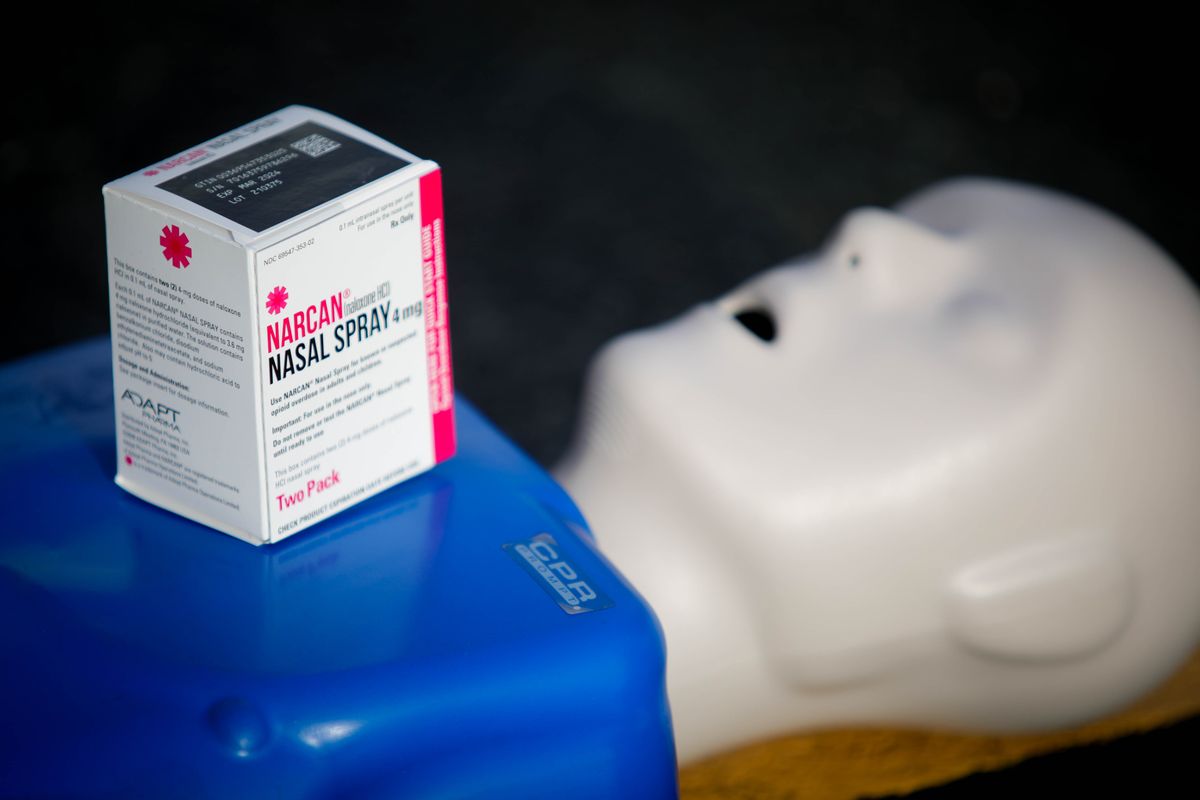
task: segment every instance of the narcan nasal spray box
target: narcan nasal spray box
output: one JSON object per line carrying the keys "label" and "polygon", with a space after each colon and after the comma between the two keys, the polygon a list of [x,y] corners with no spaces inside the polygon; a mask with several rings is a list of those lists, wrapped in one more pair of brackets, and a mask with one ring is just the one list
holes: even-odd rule
{"label": "narcan nasal spray box", "polygon": [[290,107],[104,186],[119,486],[150,502],[255,544],[275,542],[452,456],[455,448],[454,407],[447,305],[440,168],[334,116],[304,107]]}

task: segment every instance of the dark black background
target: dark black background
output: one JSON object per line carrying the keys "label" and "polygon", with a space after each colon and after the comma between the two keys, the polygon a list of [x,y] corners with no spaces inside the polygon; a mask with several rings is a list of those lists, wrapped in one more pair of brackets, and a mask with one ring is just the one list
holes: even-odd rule
{"label": "dark black background", "polygon": [[[566,446],[585,364],[600,344],[619,332],[664,320],[782,259],[818,245],[844,211],[862,204],[889,204],[938,178],[967,173],[1022,179],[1064,190],[1106,206],[1145,230],[1189,269],[1200,264],[1194,223],[1194,48],[1186,22],[1128,5],[1117,16],[1012,2],[985,9],[938,3],[690,3],[673,7],[615,3],[442,3],[369,9],[344,3],[218,6],[163,3],[149,10],[56,11],[12,29],[2,63],[7,113],[0,134],[4,287],[0,359],[6,360],[108,330],[100,185],[292,102],[309,103],[344,117],[444,165],[454,369],[458,388],[543,464],[552,464]],[[1184,770],[1173,756],[1195,742],[1195,724],[1148,737],[1150,744],[1096,749],[1005,772],[1003,791],[1030,791],[1054,779],[1073,790],[1104,789],[1117,777]],[[985,782],[943,790],[969,797],[989,789]]]}

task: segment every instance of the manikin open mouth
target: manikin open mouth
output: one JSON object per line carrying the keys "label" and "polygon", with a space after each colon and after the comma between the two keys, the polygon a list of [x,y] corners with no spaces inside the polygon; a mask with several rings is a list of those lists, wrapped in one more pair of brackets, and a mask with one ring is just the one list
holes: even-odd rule
{"label": "manikin open mouth", "polygon": [[732,318],[752,334],[764,342],[773,342],[776,336],[776,326],[774,317],[770,310],[763,306],[754,306],[733,313]]}
{"label": "manikin open mouth", "polygon": [[763,343],[770,344],[776,340],[778,333],[778,327],[775,314],[769,303],[754,286],[744,286],[716,300],[713,305],[718,315],[725,316],[735,322]]}

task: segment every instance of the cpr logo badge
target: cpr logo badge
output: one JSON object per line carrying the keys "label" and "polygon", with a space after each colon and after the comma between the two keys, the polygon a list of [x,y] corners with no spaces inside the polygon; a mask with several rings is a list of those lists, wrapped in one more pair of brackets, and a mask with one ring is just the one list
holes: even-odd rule
{"label": "cpr logo badge", "polygon": [[540,533],[527,541],[504,544],[503,548],[556,602],[566,614],[579,614],[609,608],[614,604],[561,550],[560,546],[549,533]]}

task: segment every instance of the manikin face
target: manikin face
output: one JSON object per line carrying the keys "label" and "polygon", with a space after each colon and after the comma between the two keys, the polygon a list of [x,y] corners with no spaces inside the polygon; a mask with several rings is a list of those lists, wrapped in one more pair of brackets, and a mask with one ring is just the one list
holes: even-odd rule
{"label": "manikin face", "polygon": [[[1200,318],[1194,293],[1162,253],[1126,225],[1091,207],[1045,191],[992,181],[957,181],[923,192],[894,210],[852,211],[819,253],[767,273],[666,325],[617,340],[592,369],[584,429],[561,475],[617,561],[661,613],[669,648],[695,602],[674,595],[661,552],[651,557],[643,543],[677,533],[673,548],[701,548],[739,595],[772,674],[796,689],[857,686],[940,658],[1055,665],[1087,659],[1127,633],[1139,591],[1138,617],[1160,602],[1134,586],[1142,580],[1195,583],[1191,576],[1140,552],[1165,548],[1198,564],[1196,488],[1174,479],[1141,480],[1147,465],[1162,475],[1200,474]],[[1195,629],[1196,591],[1162,595]],[[659,522],[642,532],[619,509],[652,507]],[[970,707],[974,701],[949,689],[947,707]],[[604,530],[605,519],[620,520],[621,530]]]}
{"label": "manikin face", "polygon": [[1063,313],[1061,271],[1030,254],[1048,249],[1016,221],[984,217],[985,231],[933,214],[923,220],[884,210],[864,209],[850,214],[824,249],[814,257],[768,272],[716,302],[699,307],[679,321],[621,342],[609,357],[624,361],[614,375],[639,409],[652,416],[664,446],[677,452],[678,466],[740,506],[747,501],[757,507],[796,503],[797,495],[851,494],[855,505],[902,475],[911,482],[967,449],[1033,400],[1052,365],[1055,328]]}

